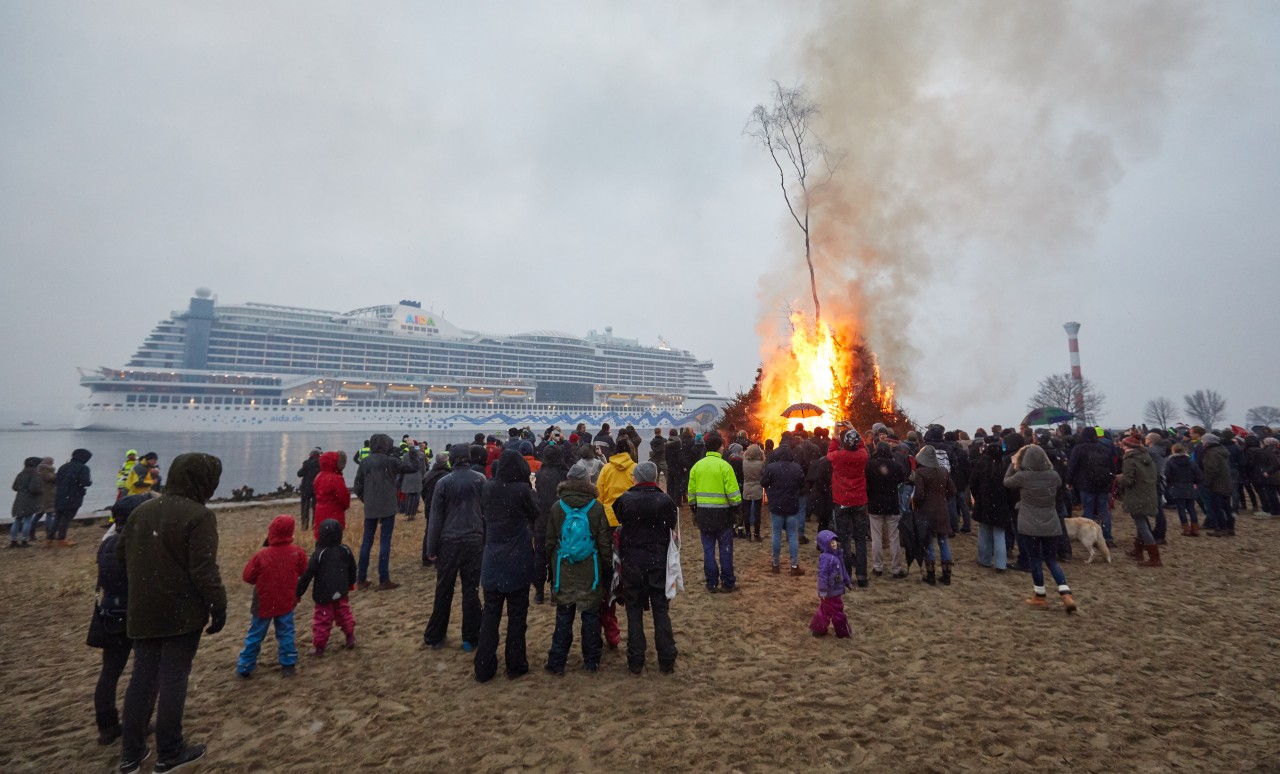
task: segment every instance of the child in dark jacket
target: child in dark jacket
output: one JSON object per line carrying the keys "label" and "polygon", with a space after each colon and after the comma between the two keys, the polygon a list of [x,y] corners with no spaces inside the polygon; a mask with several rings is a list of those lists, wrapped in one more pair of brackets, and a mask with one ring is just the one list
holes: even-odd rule
{"label": "child in dark jacket", "polygon": [[843,607],[842,594],[853,586],[845,566],[836,534],[829,530],[822,530],[817,537],[818,546],[821,552],[818,569],[818,593],[820,600],[820,605],[810,624],[811,631],[816,636],[825,636],[829,628],[834,627],[837,638],[850,638],[851,632]]}
{"label": "child in dark jacket", "polygon": [[355,624],[348,598],[349,591],[354,588],[357,576],[357,566],[352,551],[342,541],[343,527],[334,519],[328,519],[318,525],[317,546],[309,561],[306,570],[297,583],[296,597],[299,602],[314,578],[313,599],[315,603],[313,619],[313,656],[322,657],[335,621],[346,636],[346,648],[355,648],[354,628]]}
{"label": "child in dark jacket", "polygon": [[301,548],[293,545],[295,521],[291,515],[281,515],[272,520],[268,530],[267,546],[259,550],[245,566],[243,580],[254,585],[251,623],[236,669],[237,676],[248,679],[256,667],[263,639],[273,623],[278,644],[278,654],[283,677],[293,676],[298,656],[295,644],[293,612],[297,602],[296,589],[299,579],[307,565],[307,556]]}

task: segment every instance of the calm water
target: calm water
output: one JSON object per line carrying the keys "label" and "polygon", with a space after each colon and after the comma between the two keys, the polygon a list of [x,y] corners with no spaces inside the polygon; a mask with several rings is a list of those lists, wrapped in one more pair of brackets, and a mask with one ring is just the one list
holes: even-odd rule
{"label": "calm water", "polygon": [[[349,459],[369,435],[364,432],[199,433],[168,433],[55,430],[36,428],[0,432],[0,461],[8,470],[0,469],[0,474],[15,475],[21,470],[23,460],[28,456],[53,457],[56,466],[66,462],[75,448],[85,448],[94,453],[90,465],[94,482],[86,497],[85,509],[96,509],[108,506],[115,500],[115,477],[129,448],[140,453],[157,452],[163,474],[176,455],[186,452],[201,452],[220,457],[224,469],[215,497],[229,497],[232,490],[247,485],[259,493],[273,491],[286,481],[297,487],[299,481],[295,474],[311,449],[318,446],[326,450],[346,449]],[[446,443],[470,439],[472,434],[463,433],[456,437],[428,437],[434,451],[443,451]],[[349,485],[354,477],[354,465],[348,463],[345,473]],[[385,432],[398,443],[403,430],[392,429]]]}

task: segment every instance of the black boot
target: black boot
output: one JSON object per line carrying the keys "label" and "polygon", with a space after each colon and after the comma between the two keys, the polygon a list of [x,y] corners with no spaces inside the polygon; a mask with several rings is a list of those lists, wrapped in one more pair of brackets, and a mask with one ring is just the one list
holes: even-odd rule
{"label": "black boot", "polygon": [[940,580],[943,585],[949,586],[951,582],[951,574],[952,562],[942,562],[942,574]]}
{"label": "black boot", "polygon": [[922,581],[930,585],[936,585],[935,566],[935,562],[930,561],[926,563],[926,574],[922,579]]}
{"label": "black boot", "polygon": [[545,601],[544,586],[540,584],[536,588],[534,602],[539,605],[544,604]]}

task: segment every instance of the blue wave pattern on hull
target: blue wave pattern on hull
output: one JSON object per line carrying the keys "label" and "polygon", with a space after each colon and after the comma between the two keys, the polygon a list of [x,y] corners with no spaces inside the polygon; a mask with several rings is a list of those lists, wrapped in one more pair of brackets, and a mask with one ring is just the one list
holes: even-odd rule
{"label": "blue wave pattern on hull", "polygon": [[680,420],[667,411],[656,413],[646,411],[638,414],[622,414],[618,412],[611,412],[595,416],[584,414],[573,415],[566,413],[554,415],[544,414],[538,415],[530,414],[517,417],[501,413],[479,417],[457,414],[446,417],[447,421],[470,424],[478,426],[495,422],[499,422],[510,425],[529,424],[548,425],[555,424],[574,425],[581,421],[595,426],[602,422],[608,422],[613,425],[637,424],[654,426],[664,422],[677,427],[685,425],[705,425],[713,422],[719,412],[717,408],[710,404],[703,404]]}

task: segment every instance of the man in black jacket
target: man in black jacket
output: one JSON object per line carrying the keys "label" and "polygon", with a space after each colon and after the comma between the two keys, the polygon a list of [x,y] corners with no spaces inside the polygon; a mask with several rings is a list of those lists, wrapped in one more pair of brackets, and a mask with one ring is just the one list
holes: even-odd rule
{"label": "man in black jacket", "polygon": [[652,609],[655,643],[660,671],[664,674],[673,673],[677,652],[665,589],[667,556],[671,532],[677,525],[678,511],[674,501],[657,486],[658,469],[653,462],[644,462],[633,467],[632,476],[636,484],[614,502],[613,509],[620,526],[617,532],[622,583],[626,593],[628,669],[634,674],[640,674],[644,667],[647,644],[643,627],[645,607]]}
{"label": "man in black jacket", "polygon": [[301,479],[299,487],[301,527],[305,530],[310,528],[315,506],[314,481],[320,471],[319,460],[322,450],[317,446],[310,453],[296,474]]}
{"label": "man in black jacket", "polygon": [[462,649],[467,652],[474,651],[479,639],[482,612],[479,591],[484,535],[481,495],[487,480],[482,471],[488,454],[483,447],[458,444],[451,448],[452,472],[437,482],[431,503],[427,547],[429,561],[436,563],[436,583],[432,613],[424,633],[424,644],[435,649],[443,645],[449,621],[455,585],[460,573],[462,581]]}
{"label": "man in black jacket", "polygon": [[92,458],[92,453],[86,449],[73,450],[71,460],[59,467],[56,473],[54,519],[48,531],[49,540],[62,540],[64,545],[71,545],[67,539],[67,529],[81,506],[87,490],[91,485],[91,473],[87,463]]}
{"label": "man in black jacket", "polygon": [[1087,426],[1082,428],[1069,458],[1066,481],[1069,489],[1079,496],[1085,517],[1093,519],[1101,525],[1106,543],[1110,548],[1115,546],[1111,529],[1110,498],[1115,470],[1112,464],[1111,453],[1107,447],[1098,441],[1098,431],[1095,427]]}
{"label": "man in black jacket", "polygon": [[370,454],[360,463],[353,486],[353,492],[364,504],[364,528],[359,557],[357,588],[365,589],[372,585],[367,579],[374,534],[380,532],[378,571],[379,577],[378,591],[397,588],[399,584],[392,582],[389,575],[389,561],[392,535],[398,504],[396,480],[399,474],[419,471],[417,460],[411,454],[402,459],[393,455],[393,440],[385,434],[376,434],[370,438]]}

